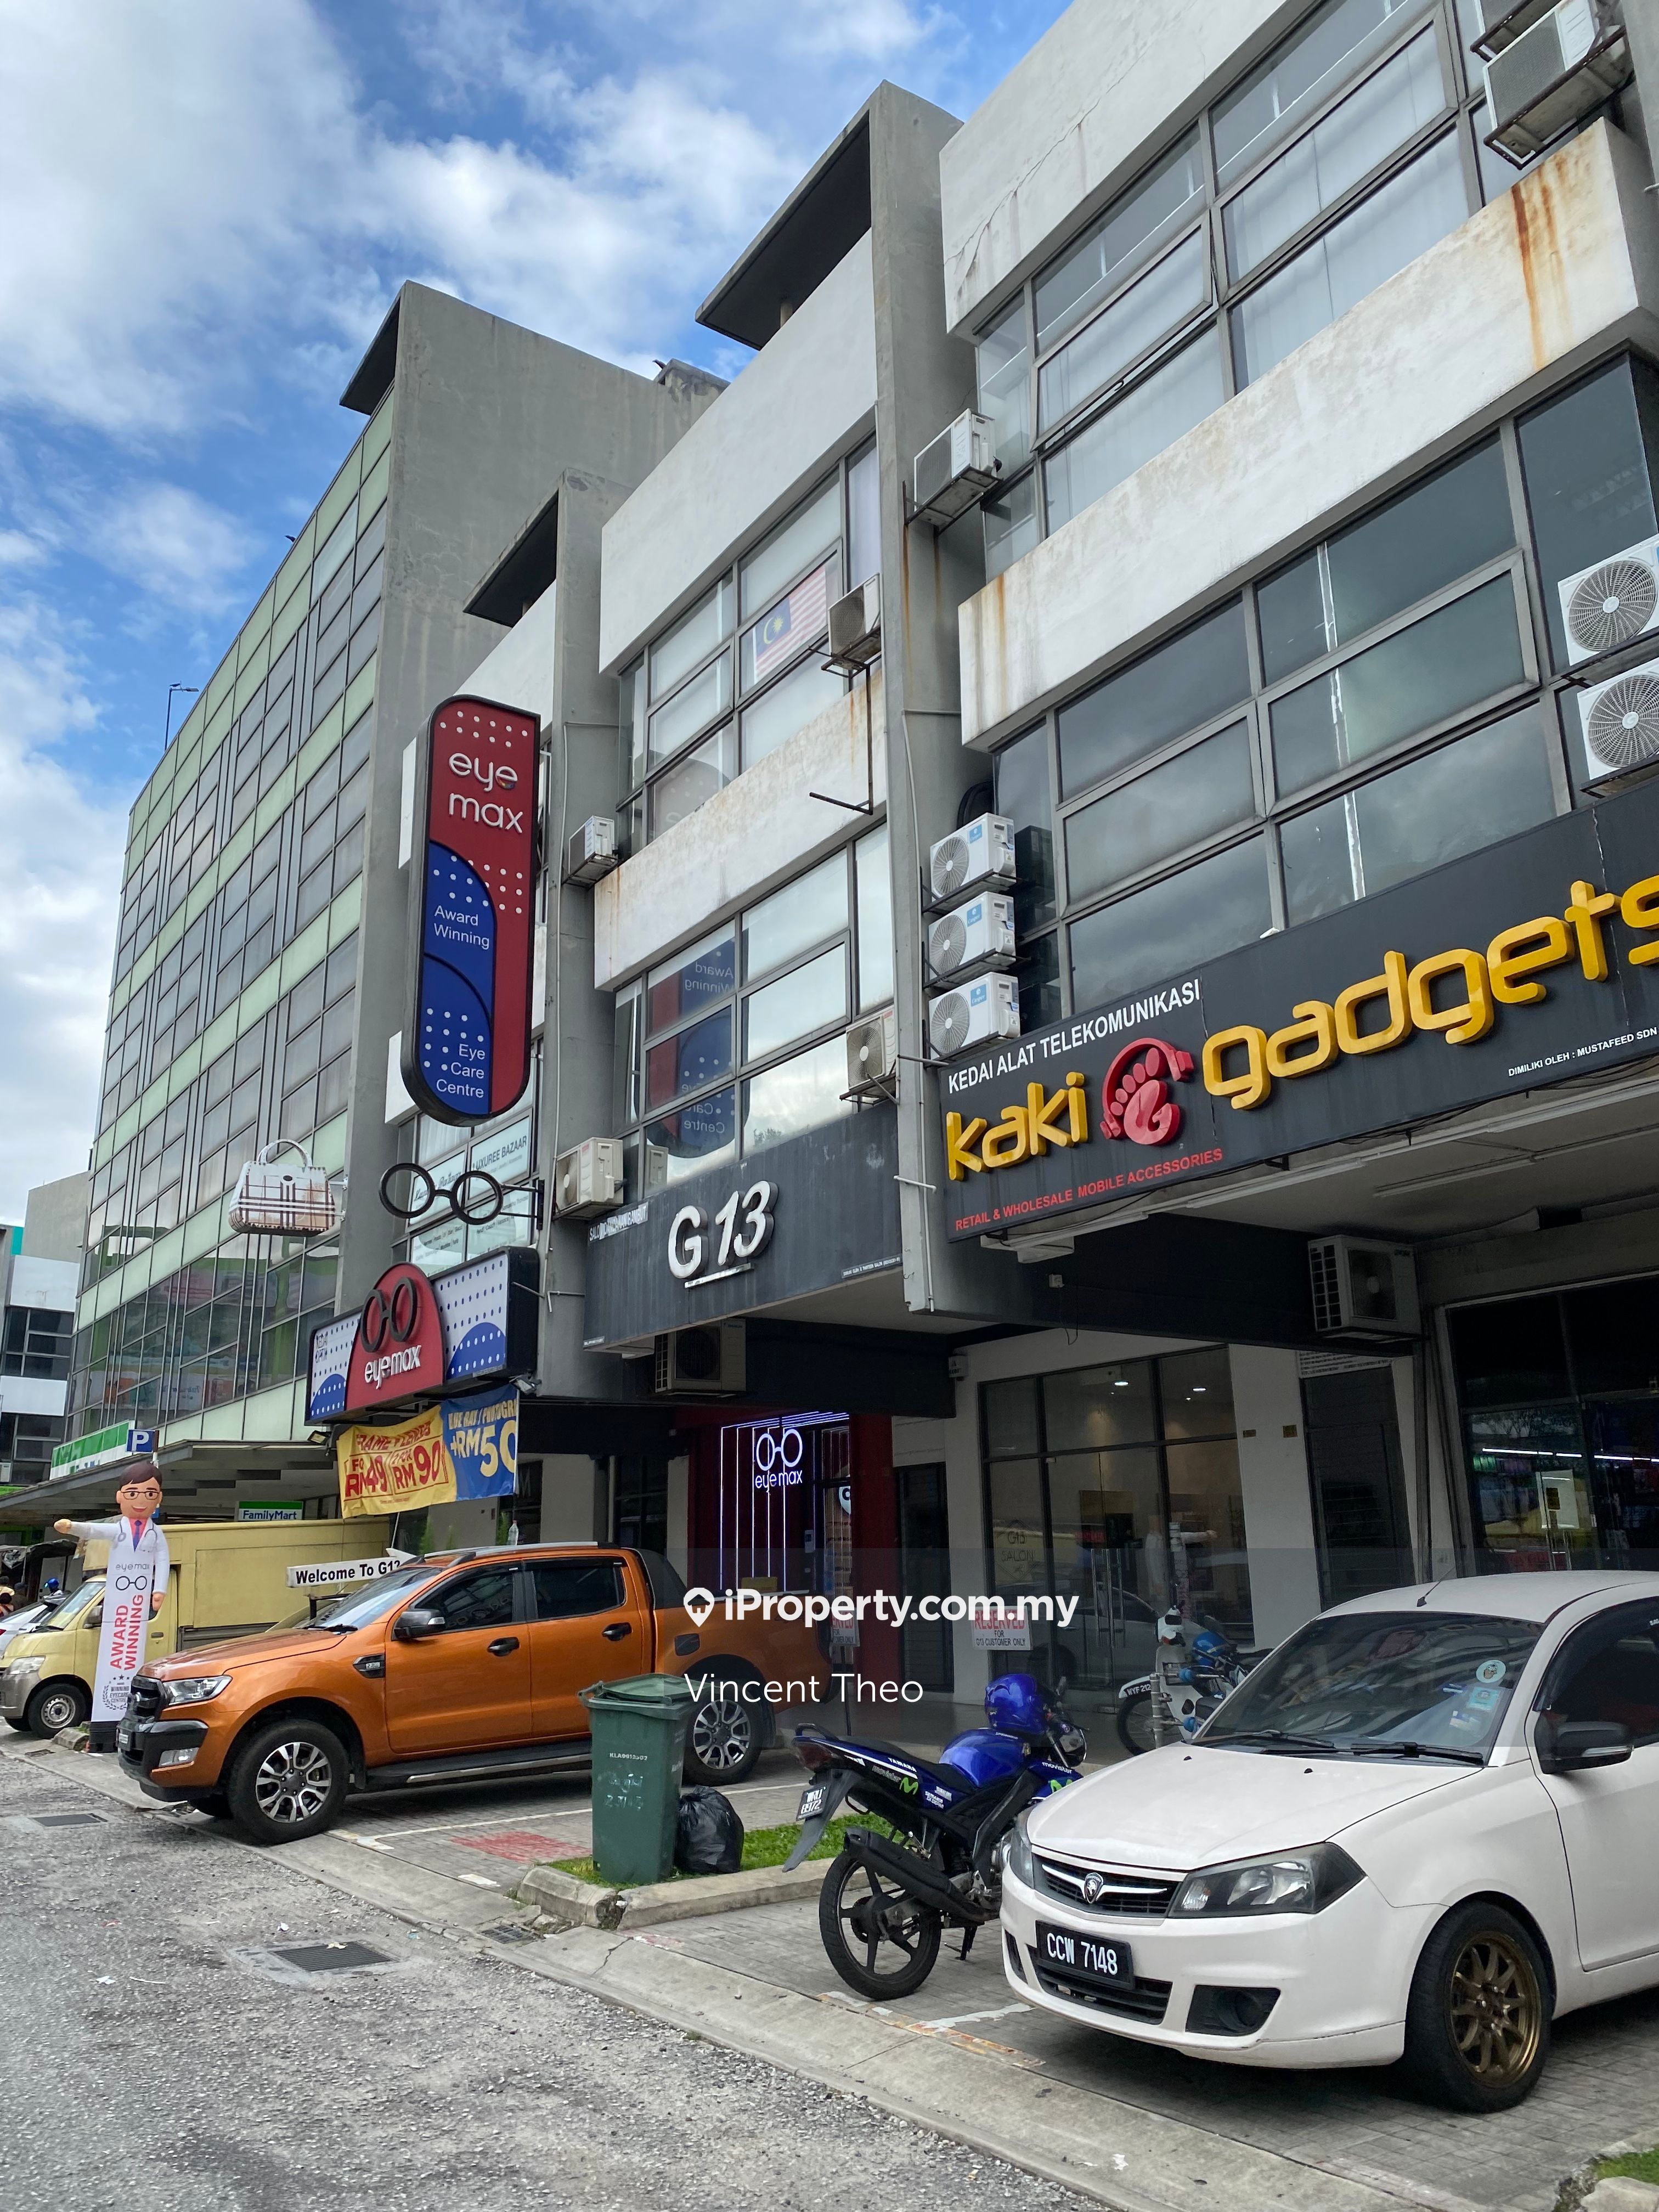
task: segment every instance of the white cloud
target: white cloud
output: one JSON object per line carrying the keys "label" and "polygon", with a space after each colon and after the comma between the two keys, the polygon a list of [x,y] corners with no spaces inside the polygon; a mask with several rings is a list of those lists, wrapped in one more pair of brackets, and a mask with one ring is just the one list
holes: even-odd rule
{"label": "white cloud", "polygon": [[191,614],[222,613],[240,602],[235,583],[258,547],[252,533],[235,519],[192,491],[162,481],[127,487],[100,513],[88,515],[87,545],[104,566],[142,586],[151,595]]}
{"label": "white cloud", "polygon": [[65,745],[91,729],[96,718],[75,659],[39,606],[22,601],[0,607],[0,878],[7,890],[0,907],[0,1217],[19,1221],[27,1188],[84,1167],[90,1140],[125,834],[125,814],[89,797],[64,764]]}

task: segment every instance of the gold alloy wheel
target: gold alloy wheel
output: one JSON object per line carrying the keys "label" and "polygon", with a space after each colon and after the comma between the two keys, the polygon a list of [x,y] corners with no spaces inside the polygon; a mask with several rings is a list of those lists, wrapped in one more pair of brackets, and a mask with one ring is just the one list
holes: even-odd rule
{"label": "gold alloy wheel", "polygon": [[1504,1934],[1489,1930],[1474,1933],[1462,1947],[1452,1967],[1449,1993],[1449,2015],[1454,2045],[1461,2060],[1477,2081],[1491,2088],[1506,2087],[1524,2076],[1537,2057],[1543,2019],[1543,2002],[1536,1975],[1524,1951]]}

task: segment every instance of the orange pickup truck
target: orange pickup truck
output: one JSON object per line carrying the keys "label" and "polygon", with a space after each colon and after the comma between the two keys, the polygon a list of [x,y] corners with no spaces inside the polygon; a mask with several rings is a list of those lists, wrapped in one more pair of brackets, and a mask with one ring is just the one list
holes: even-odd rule
{"label": "orange pickup truck", "polygon": [[151,1796],[228,1815],[262,1843],[293,1841],[334,1824],[349,1792],[520,1778],[586,1762],[590,1750],[580,1690],[599,1681],[654,1672],[686,1675],[697,1698],[685,1765],[691,1779],[729,1784],[746,1774],[775,1730],[768,1682],[783,1704],[810,1702],[826,1675],[815,1629],[710,1616],[701,1630],[684,1607],[684,1584],[660,1555],[615,1546],[556,1545],[434,1555],[325,1604],[309,1620],[149,1662],[137,1675],[117,1741],[122,1765]]}

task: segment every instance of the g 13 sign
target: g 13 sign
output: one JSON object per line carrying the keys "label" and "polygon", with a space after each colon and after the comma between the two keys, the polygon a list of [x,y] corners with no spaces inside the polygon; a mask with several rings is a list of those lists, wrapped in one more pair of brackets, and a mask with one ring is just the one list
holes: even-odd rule
{"label": "g 13 sign", "polygon": [[498,1115],[522,1096],[530,1071],[533,956],[538,718],[486,701],[459,696],[445,702],[432,716],[420,759],[416,793],[418,900],[411,902],[411,1000],[404,1022],[401,1073],[410,1096],[428,1116],[461,1125]]}
{"label": "g 13 sign", "polygon": [[669,1229],[668,1255],[671,1273],[687,1287],[737,1272],[750,1264],[768,1246],[774,1232],[776,1187],[760,1180],[745,1189],[734,1190],[711,1219],[705,1208],[689,1204],[675,1212]]}

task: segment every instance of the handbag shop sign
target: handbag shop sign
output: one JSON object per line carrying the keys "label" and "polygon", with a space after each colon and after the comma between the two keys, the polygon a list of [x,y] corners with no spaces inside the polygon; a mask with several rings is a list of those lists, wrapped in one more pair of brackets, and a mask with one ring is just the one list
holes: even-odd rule
{"label": "handbag shop sign", "polygon": [[1659,1054],[1659,788],[1650,786],[1517,836],[1325,917],[1262,940],[1150,990],[953,1065],[942,1077],[948,1231],[956,1239],[986,1235],[1338,1140],[1364,1135]]}

